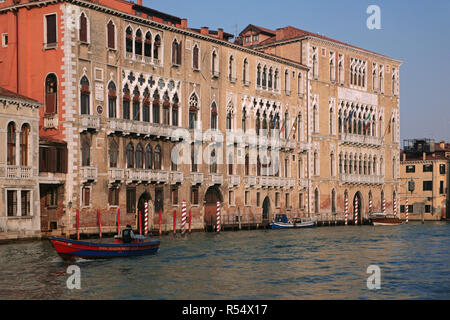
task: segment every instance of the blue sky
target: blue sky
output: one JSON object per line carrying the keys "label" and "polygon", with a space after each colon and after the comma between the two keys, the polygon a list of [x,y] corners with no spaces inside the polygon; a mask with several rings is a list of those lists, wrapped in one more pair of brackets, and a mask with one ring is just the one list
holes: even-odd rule
{"label": "blue sky", "polygon": [[[444,140],[450,141],[450,0],[417,1],[395,0],[372,1],[360,0],[317,0],[283,0],[273,1],[239,0],[218,1],[204,0],[182,1],[157,1],[144,0],[144,5],[189,20],[189,27],[197,28],[207,26],[213,29],[221,28],[230,33],[239,32],[250,23],[273,29],[289,25],[321,34],[398,59],[404,63],[400,70],[401,89],[401,139],[424,138],[433,138],[437,141]],[[378,5],[381,10],[381,30],[369,30],[366,26],[366,21],[369,16],[366,12],[369,5]]]}

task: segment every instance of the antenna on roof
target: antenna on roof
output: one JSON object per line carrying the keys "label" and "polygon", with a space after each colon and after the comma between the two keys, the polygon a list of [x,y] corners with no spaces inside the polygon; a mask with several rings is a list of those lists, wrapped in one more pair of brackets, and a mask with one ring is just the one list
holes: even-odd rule
{"label": "antenna on roof", "polygon": [[234,27],[235,33],[235,38],[237,38],[238,34],[238,24],[236,24],[232,27]]}

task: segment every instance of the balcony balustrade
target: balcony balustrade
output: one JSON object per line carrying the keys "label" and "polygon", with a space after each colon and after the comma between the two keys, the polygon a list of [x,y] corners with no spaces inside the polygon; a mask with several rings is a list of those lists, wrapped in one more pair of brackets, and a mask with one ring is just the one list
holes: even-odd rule
{"label": "balcony balustrade", "polygon": [[378,137],[372,136],[353,134],[346,133],[342,134],[342,132],[339,136],[339,137],[343,144],[348,144],[360,146],[371,146],[380,147],[382,143],[382,139]]}
{"label": "balcony balustrade", "polygon": [[371,185],[376,184],[383,184],[384,182],[384,178],[383,176],[373,175],[367,175],[347,174],[340,174],[340,178],[341,182],[348,184],[367,184]]}
{"label": "balcony balustrade", "polygon": [[98,131],[100,128],[100,117],[91,115],[80,115],[80,121],[81,131],[90,130]]}
{"label": "balcony balustrade", "polygon": [[240,185],[241,177],[238,175],[233,175],[229,176],[229,185],[232,186],[238,186]]}
{"label": "balcony balustrade", "polygon": [[125,179],[125,170],[123,169],[115,168],[111,168],[108,170],[108,174],[110,183],[120,183],[124,181]]}
{"label": "balcony balustrade", "polygon": [[257,177],[253,176],[246,176],[245,179],[246,186],[251,187],[256,185],[257,183]]}
{"label": "balcony balustrade", "polygon": [[54,115],[45,115],[44,118],[44,129],[56,129],[58,128],[59,120],[58,115],[56,114]]}
{"label": "balcony balustrade", "polygon": [[204,174],[202,173],[194,172],[192,173],[191,174],[191,181],[192,185],[196,185],[201,184],[204,182]]}
{"label": "balcony balustrade", "polygon": [[33,177],[33,168],[31,167],[11,166],[7,166],[6,169],[6,179],[20,179],[25,180],[32,179]]}
{"label": "balcony balustrade", "polygon": [[212,173],[214,174],[210,174],[210,179],[211,185],[222,185],[224,183],[224,179],[223,174],[216,174]]}
{"label": "balcony balustrade", "polygon": [[171,184],[182,184],[184,180],[184,173],[182,172],[170,172],[170,176]]}
{"label": "balcony balustrade", "polygon": [[98,177],[98,169],[95,167],[82,167],[81,170],[82,178],[83,182],[93,182],[97,181]]}

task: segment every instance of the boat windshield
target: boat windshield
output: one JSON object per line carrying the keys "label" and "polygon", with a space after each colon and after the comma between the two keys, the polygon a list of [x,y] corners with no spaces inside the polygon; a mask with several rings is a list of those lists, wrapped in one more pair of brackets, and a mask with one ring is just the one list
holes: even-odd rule
{"label": "boat windshield", "polygon": [[286,214],[277,214],[275,218],[275,222],[289,223],[289,221]]}

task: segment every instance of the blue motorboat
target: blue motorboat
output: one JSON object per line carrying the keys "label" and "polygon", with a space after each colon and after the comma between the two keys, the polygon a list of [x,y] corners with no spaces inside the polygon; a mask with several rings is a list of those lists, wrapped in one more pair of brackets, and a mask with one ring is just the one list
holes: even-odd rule
{"label": "blue motorboat", "polygon": [[286,214],[276,214],[274,221],[269,225],[273,229],[281,229],[302,228],[308,228],[315,227],[316,225],[317,219],[309,218],[294,218],[291,222],[289,219]]}

